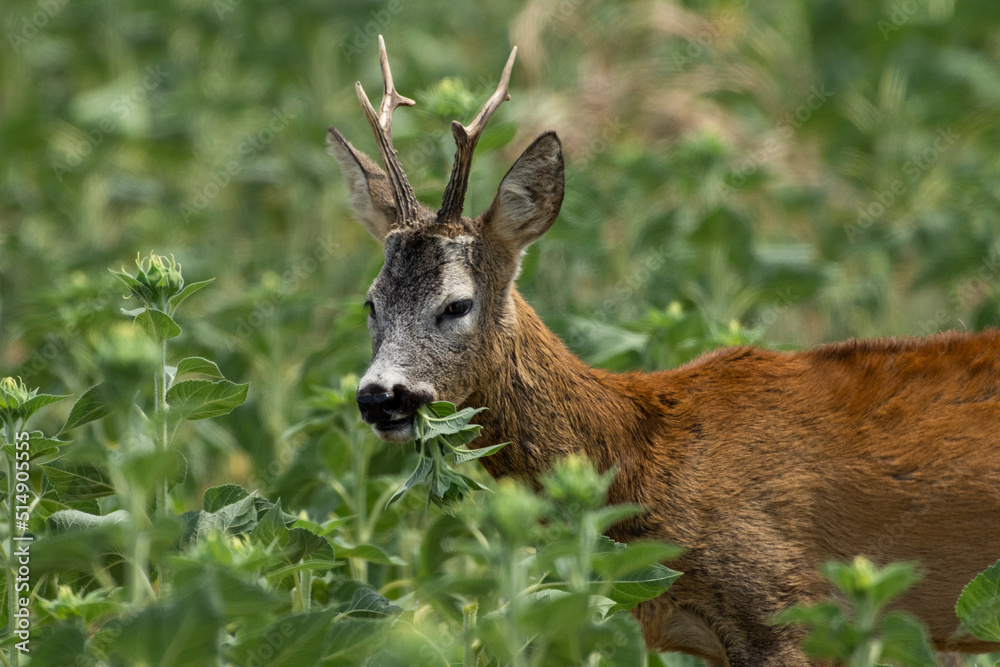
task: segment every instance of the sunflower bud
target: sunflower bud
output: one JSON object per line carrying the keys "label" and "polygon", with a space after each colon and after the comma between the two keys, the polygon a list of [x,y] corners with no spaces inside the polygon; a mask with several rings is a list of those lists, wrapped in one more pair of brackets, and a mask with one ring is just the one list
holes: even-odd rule
{"label": "sunflower bud", "polygon": [[112,271],[128,288],[131,294],[141,300],[146,307],[168,312],[171,298],[181,293],[184,287],[184,281],[181,271],[181,265],[175,261],[173,257],[166,257],[152,253],[146,257],[137,256],[136,263],[138,270],[134,276],[125,272]]}
{"label": "sunflower bud", "polygon": [[20,416],[19,411],[20,406],[31,398],[37,393],[37,389],[30,392],[19,378],[5,377],[0,382],[0,421],[7,421],[11,422]]}

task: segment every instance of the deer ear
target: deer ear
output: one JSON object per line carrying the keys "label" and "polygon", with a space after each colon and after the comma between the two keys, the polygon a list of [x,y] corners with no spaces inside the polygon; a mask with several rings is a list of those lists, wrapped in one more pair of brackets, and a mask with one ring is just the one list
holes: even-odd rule
{"label": "deer ear", "polygon": [[484,215],[484,226],[518,252],[542,236],[553,224],[560,210],[565,188],[564,167],[560,141],[554,132],[548,132],[538,137],[521,155],[502,180],[492,205]]}
{"label": "deer ear", "polygon": [[331,127],[328,131],[327,140],[330,154],[337,159],[350,191],[350,203],[358,219],[379,243],[384,243],[385,238],[394,225],[397,218],[391,189],[385,172],[370,158],[356,149],[335,129]]}

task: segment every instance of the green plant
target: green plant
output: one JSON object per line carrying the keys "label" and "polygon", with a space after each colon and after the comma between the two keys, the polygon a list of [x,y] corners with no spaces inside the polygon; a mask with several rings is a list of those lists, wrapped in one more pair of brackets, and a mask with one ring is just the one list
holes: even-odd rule
{"label": "green plant", "polygon": [[956,605],[956,612],[965,630],[983,641],[1000,642],[1000,561],[997,562],[975,577],[964,589]]}
{"label": "green plant", "polygon": [[[680,574],[659,563],[680,554],[677,547],[647,541],[625,546],[601,535],[611,524],[643,510],[629,506],[601,506],[614,472],[600,476],[586,460],[575,457],[556,463],[552,473],[542,480],[542,497],[511,480],[503,480],[495,493],[480,495],[464,503],[461,514],[440,516],[428,529],[418,565],[418,590],[431,600],[441,619],[450,619],[462,641],[455,641],[443,659],[465,665],[640,664],[645,653],[637,621],[626,611],[664,592]],[[434,652],[413,628],[394,639],[414,651]],[[412,625],[413,620],[405,615],[402,620]]]}
{"label": "green plant", "polygon": [[[173,319],[177,308],[189,297],[210,284],[214,279],[185,284],[180,265],[173,259],[151,253],[147,258],[137,257],[135,276],[124,271],[111,271],[142,305],[137,309],[122,310],[155,344],[154,400],[150,428],[157,454],[167,454],[170,438],[182,421],[209,418],[226,414],[246,400],[248,384],[235,384],[225,379],[214,362],[200,357],[189,357],[172,366],[167,364],[167,341],[180,335],[182,330]],[[156,484],[156,507],[158,516],[165,516],[168,510],[168,481],[165,477]],[[86,421],[75,407],[66,428],[79,426]],[[192,374],[207,376],[214,379],[190,379],[177,382],[179,377]],[[100,402],[88,400],[83,404],[85,410],[93,411]],[[106,391],[96,386],[92,391],[96,396]]]}
{"label": "green plant", "polygon": [[21,652],[28,652],[28,641],[27,605],[29,585],[28,576],[20,571],[22,563],[19,555],[28,552],[21,542],[32,539],[25,536],[32,511],[39,498],[31,483],[30,464],[53,456],[64,443],[55,439],[45,437],[41,431],[25,432],[25,425],[32,415],[47,405],[61,400],[67,397],[40,393],[37,388],[29,391],[20,379],[7,377],[0,380],[0,447],[4,461],[3,484],[0,495],[4,508],[6,534],[0,549],[3,571],[3,602],[0,606],[0,627],[7,626],[9,651],[6,657],[0,656],[6,665],[19,665]]}
{"label": "green plant", "polygon": [[850,667],[869,667],[886,663],[910,667],[924,667],[936,664],[933,648],[922,625],[910,615],[899,611],[884,612],[886,605],[922,578],[911,563],[894,563],[881,568],[860,555],[850,564],[827,562],[821,568],[823,575],[844,597],[844,603],[822,602],[812,605],[797,605],[779,615],[776,622],[783,624],[803,624],[810,630],[803,642],[804,649],[810,656],[835,660]]}
{"label": "green plant", "polygon": [[503,447],[506,443],[471,450],[466,446],[480,434],[481,426],[469,423],[473,416],[486,408],[468,408],[458,411],[453,404],[446,402],[433,402],[418,409],[414,421],[414,443],[419,456],[416,469],[388,500],[387,506],[398,500],[407,491],[419,484],[428,485],[427,502],[439,505],[453,503],[461,499],[472,489],[489,490],[474,479],[453,470],[446,459],[450,456],[454,464],[460,464],[491,455]]}

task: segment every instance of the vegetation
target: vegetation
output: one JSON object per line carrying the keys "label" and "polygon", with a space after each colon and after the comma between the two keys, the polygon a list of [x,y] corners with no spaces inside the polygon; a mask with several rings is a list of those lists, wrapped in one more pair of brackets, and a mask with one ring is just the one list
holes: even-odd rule
{"label": "vegetation", "polygon": [[[29,496],[31,664],[73,664],[79,654],[107,664],[310,664],[357,664],[358,655],[419,656],[421,664],[467,663],[576,664],[586,654],[597,664],[694,664],[681,656],[641,657],[621,589],[653,594],[672,580],[654,565],[666,553],[659,544],[621,550],[598,537],[606,517],[576,484],[604,484],[582,462],[566,463],[539,496],[491,481],[472,463],[461,473],[491,489],[443,510],[413,489],[385,507],[421,460],[419,451],[377,443],[358,418],[352,395],[370,354],[362,297],[382,262],[378,247],[350,217],[342,177],[322,146],[325,128],[333,123],[362,150],[375,151],[352,85],[378,86],[377,34],[385,35],[398,88],[418,105],[396,112],[393,139],[419,198],[438,204],[454,153],[448,122],[468,119],[491,90],[513,43],[520,47],[510,95],[478,147],[466,213],[483,210],[512,159],[542,130],[557,129],[567,151],[567,197],[558,223],[527,255],[518,285],[546,320],[585,360],[613,369],[667,367],[727,343],[800,346],[852,336],[911,334],[995,325],[1000,315],[1000,73],[1000,4],[986,0],[788,0],[784,3],[569,0],[453,4],[441,0],[279,4],[248,0],[183,3],[9,0],[0,11],[0,378],[0,411],[5,427],[5,512]],[[967,589],[958,611],[970,632],[995,632],[996,572],[992,567]],[[889,646],[890,618],[852,616],[852,606],[837,613],[862,646]],[[18,601],[4,594],[0,626],[14,619]],[[135,271],[111,272],[137,253],[146,258]],[[182,303],[173,299],[214,276],[214,283]],[[532,635],[538,618],[566,620]],[[29,480],[18,479],[26,450]]]}

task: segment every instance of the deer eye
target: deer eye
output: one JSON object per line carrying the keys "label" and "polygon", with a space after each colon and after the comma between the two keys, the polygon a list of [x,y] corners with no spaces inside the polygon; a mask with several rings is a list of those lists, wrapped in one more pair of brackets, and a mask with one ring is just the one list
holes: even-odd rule
{"label": "deer eye", "polygon": [[441,317],[450,318],[456,318],[461,317],[469,313],[473,306],[473,301],[470,299],[461,299],[450,304],[446,307]]}
{"label": "deer eye", "polygon": [[368,300],[364,303],[364,307],[368,310],[369,316],[375,319],[376,315],[374,303],[370,300]]}

